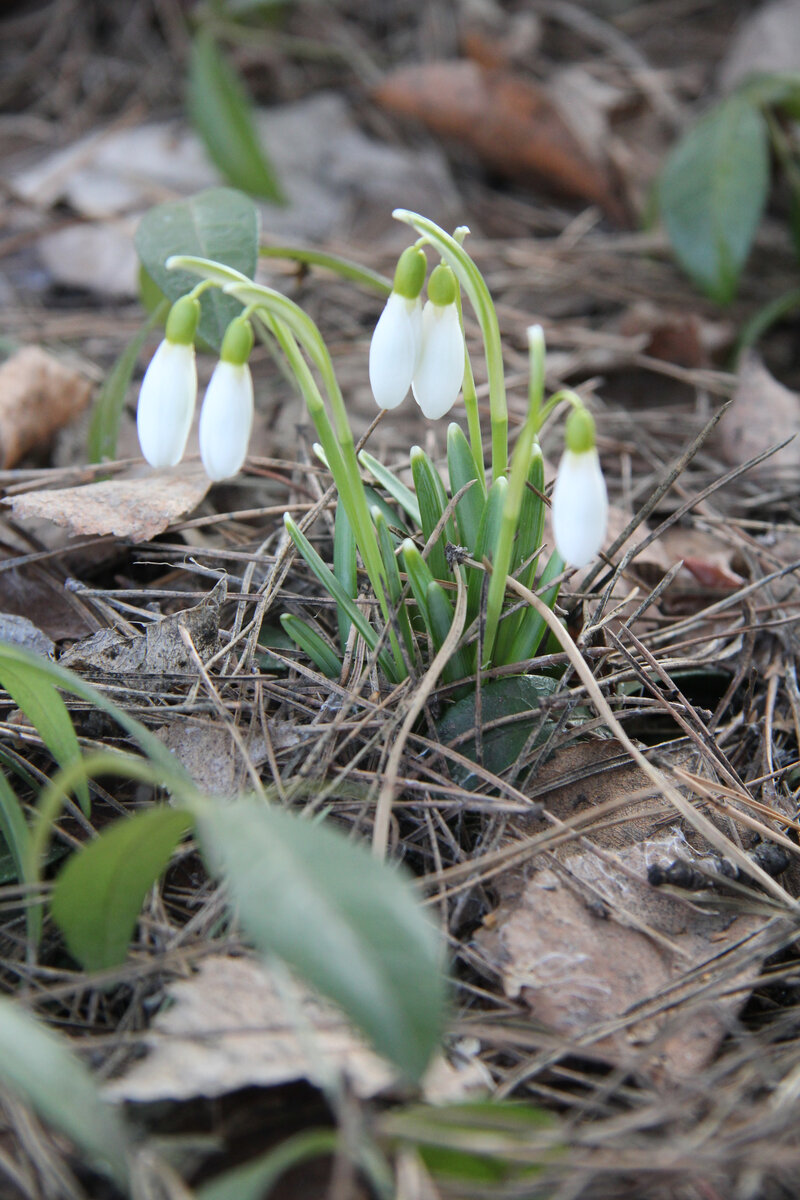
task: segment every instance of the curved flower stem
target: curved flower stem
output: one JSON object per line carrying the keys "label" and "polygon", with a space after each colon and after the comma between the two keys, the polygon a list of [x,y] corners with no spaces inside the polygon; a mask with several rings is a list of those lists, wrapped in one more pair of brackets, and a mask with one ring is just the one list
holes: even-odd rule
{"label": "curved flower stem", "polygon": [[487,286],[478,268],[459,242],[434,223],[421,215],[404,209],[396,209],[393,213],[394,218],[411,226],[434,247],[454,272],[469,298],[478,319],[483,337],[489,386],[492,442],[492,473],[494,481],[506,472],[508,453],[508,421],[504,373],[500,335],[496,312]]}

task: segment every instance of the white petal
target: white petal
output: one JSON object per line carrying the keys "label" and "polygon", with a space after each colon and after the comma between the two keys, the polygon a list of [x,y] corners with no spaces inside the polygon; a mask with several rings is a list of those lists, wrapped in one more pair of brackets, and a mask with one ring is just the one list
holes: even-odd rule
{"label": "white petal", "polygon": [[419,301],[411,301],[393,292],[390,296],[376,326],[370,346],[369,365],[369,378],[375,400],[380,408],[393,409],[401,403],[408,391],[419,353],[421,338],[421,317]]}
{"label": "white petal", "polygon": [[154,467],[174,466],[183,456],[194,413],[197,391],[197,381],[194,346],[171,343],[165,339],[160,344],[147,369],[141,385],[137,411],[137,426],[140,444],[145,459]]}
{"label": "white petal", "polygon": [[427,418],[433,420],[442,417],[451,409],[457,398],[462,384],[465,366],[465,347],[456,305],[438,306],[428,300],[424,308],[422,322],[422,348],[418,365],[413,377],[412,386],[414,397]]}
{"label": "white petal", "polygon": [[208,384],[202,407],[199,426],[199,436],[201,455],[206,472],[212,480],[217,481],[236,475],[244,463],[252,430],[253,418],[253,385],[249,366],[219,361]]}
{"label": "white petal", "polygon": [[552,519],[556,547],[564,560],[576,567],[586,566],[600,551],[605,540],[608,518],[608,503],[606,487],[597,452],[594,448],[581,454],[566,449],[560,463],[552,498]]}

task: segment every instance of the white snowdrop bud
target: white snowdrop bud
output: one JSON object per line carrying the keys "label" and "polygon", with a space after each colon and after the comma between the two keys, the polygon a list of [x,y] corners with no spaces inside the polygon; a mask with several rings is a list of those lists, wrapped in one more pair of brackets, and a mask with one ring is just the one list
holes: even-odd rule
{"label": "white snowdrop bud", "polygon": [[456,286],[453,274],[448,267],[441,265],[434,270],[429,281],[428,296],[422,315],[422,346],[418,364],[413,376],[412,385],[413,394],[423,413],[429,420],[439,419],[450,411],[458,396],[463,380],[465,365],[465,346],[456,302]]}
{"label": "white snowdrop bud", "polygon": [[424,252],[416,247],[409,247],[401,255],[396,268],[393,289],[376,326],[370,346],[369,365],[370,384],[377,404],[382,409],[393,409],[401,404],[407,393],[420,355],[422,320],[422,309],[419,297],[425,276],[426,262]]}
{"label": "white snowdrop bud", "polygon": [[595,444],[594,421],[588,411],[581,408],[571,412],[566,429],[566,446],[559,466],[552,498],[552,517],[555,542],[559,553],[565,561],[576,567],[585,567],[601,550],[606,537],[608,518],[608,501],[606,487]]}
{"label": "white snowdrop bud", "polygon": [[253,386],[251,372],[247,361],[253,345],[252,329],[245,319],[239,318],[230,324],[223,340],[220,360],[215,368],[206,390],[200,416],[199,435],[201,456],[205,470],[212,481],[219,481],[236,475],[244,464],[251,435],[254,415]]}
{"label": "white snowdrop bud", "polygon": [[194,340],[199,314],[199,305],[196,300],[184,297],[174,304],[167,319],[166,336],[157,349],[142,380],[137,410],[137,429],[142,453],[150,465],[158,468],[175,466],[183,456],[195,409],[197,386]]}

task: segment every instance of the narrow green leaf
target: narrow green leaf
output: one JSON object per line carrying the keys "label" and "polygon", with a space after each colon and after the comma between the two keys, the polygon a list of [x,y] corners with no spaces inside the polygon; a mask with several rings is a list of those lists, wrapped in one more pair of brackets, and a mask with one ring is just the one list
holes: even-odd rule
{"label": "narrow green leaf", "polygon": [[202,28],[195,36],[191,48],[189,64],[187,106],[190,119],[203,141],[211,159],[233,187],[278,204],[286,204],[285,195],[260,142],[254,123],[252,110],[245,87],[239,75],[221,53],[212,36]]}
{"label": "narrow green leaf", "polygon": [[[545,525],[546,505],[542,497],[544,490],[544,465],[541,449],[538,442],[534,448],[527,477],[527,485],[524,491],[518,522],[518,537],[512,562],[513,573],[541,547]],[[522,580],[528,587],[535,574],[535,562]]]}
{"label": "narrow green leaf", "polygon": [[[326,565],[296,524],[287,514],[284,518],[285,527],[302,557],[316,577],[329,594],[346,613],[367,644],[370,650],[374,651],[378,642],[378,634],[355,603],[351,600],[333,573]],[[382,651],[379,656],[381,667],[390,679],[396,680],[394,665],[389,655]]]}
{"label": "narrow green leaf", "polygon": [[435,581],[427,563],[416,546],[411,539],[405,539],[402,545],[402,552],[404,564],[412,594],[427,629],[431,634],[430,616],[427,605],[427,592],[429,585]]}
{"label": "narrow green leaf", "polygon": [[385,489],[404,510],[417,527],[420,527],[421,521],[418,502],[413,492],[396,477],[392,472],[366,451],[362,450],[358,456],[358,461]]}
{"label": "narrow green leaf", "polygon": [[[410,457],[414,486],[419,505],[422,534],[427,544],[447,507],[447,497],[440,476],[427,454],[420,447],[416,446],[411,449]],[[445,544],[448,540],[455,541],[455,531],[452,521],[448,521],[445,527],[434,543],[429,547],[426,560],[434,577],[441,580],[452,578],[445,556]]]}
{"label": "narrow green leaf", "polygon": [[[432,581],[428,587],[426,597],[433,643],[437,651],[441,648],[452,627],[454,616],[454,610],[444,590],[437,581]],[[451,656],[442,673],[442,678],[446,683],[466,678],[471,672],[466,654],[463,649],[458,649]]]}
{"label": "narrow green leaf", "polygon": [[197,1200],[266,1200],[274,1186],[285,1172],[295,1166],[316,1157],[334,1154],[338,1143],[338,1136],[336,1130],[306,1130],[288,1138],[254,1161],[232,1169],[196,1190]]}
{"label": "narrow green leaf", "polygon": [[[490,486],[480,525],[474,558],[479,561],[485,557],[492,561],[494,556],[493,552],[499,540],[504,505],[508,487],[507,479],[503,475]],[[484,573],[473,568],[468,571],[468,587],[467,624],[471,623],[477,615],[480,607],[480,599]]]}
{"label": "narrow green leaf", "polygon": [[[333,565],[334,574],[349,597],[354,601],[357,595],[357,573],[356,540],[344,505],[340,498],[336,510],[334,532]],[[341,652],[344,653],[351,626],[351,622],[346,610],[339,607],[337,612]]]}
{"label": "narrow green leaf", "polygon": [[71,857],[57,878],[52,898],[51,912],[72,954],[88,972],[116,966],[125,960],[131,938],[147,892],[166,867],[177,843],[193,822],[185,811],[164,807],[146,810],[114,823],[96,839]]}
{"label": "narrow green leaf", "polygon": [[247,799],[221,809],[205,804],[198,808],[197,833],[204,853],[214,872],[224,879],[244,930],[261,953],[278,955],[309,984],[339,1005],[370,1039],[377,1050],[413,1079],[419,1079],[438,1043],[442,1027],[445,995],[437,934],[418,904],[404,875],[327,826],[310,823]]}
{"label": "narrow green leaf", "polygon": [[117,457],[117,444],[120,420],[127,393],[137,361],[149,333],[155,326],[165,320],[169,309],[167,301],[161,301],[145,324],[119,356],[101,387],[94,405],[89,431],[87,448],[89,461],[95,463],[112,460]]}
{"label": "narrow green leaf", "polygon": [[[547,627],[544,620],[532,606],[524,611],[518,630],[506,659],[501,661],[512,663],[525,661],[535,655]],[[537,583],[536,589],[544,604],[552,610],[558,595],[560,585],[555,585],[542,592],[541,588],[546,586],[553,579],[557,578],[565,570],[565,563],[557,551],[553,551]]]}
{"label": "narrow green leaf", "polygon": [[338,678],[342,671],[342,662],[334,651],[315,629],[293,614],[283,613],[280,617],[281,625],[300,649],[310,658],[324,675],[329,678]]}
{"label": "narrow green leaf", "polygon": [[[205,190],[190,199],[161,204],[147,212],[138,226],[135,237],[136,250],[144,267],[167,298],[173,302],[191,290],[198,280],[187,270],[169,271],[166,266],[167,259],[176,255],[213,260],[223,264],[249,279],[255,274],[258,256],[258,214],[252,199],[228,187]],[[216,287],[202,293],[199,335],[211,346],[218,350],[228,324],[241,313],[242,304]]]}
{"label": "narrow green leaf", "polygon": [[4,773],[0,772],[0,832],[12,857],[18,880],[27,883],[26,868],[29,857],[30,835],[21,804]]}
{"label": "narrow green leaf", "polygon": [[388,597],[397,610],[397,620],[409,657],[413,661],[415,654],[415,645],[408,612],[405,603],[400,604],[403,588],[393,542],[385,516],[379,508],[373,506],[372,515],[375,524],[379,547],[386,574]]}
{"label": "narrow green leaf", "polygon": [[467,548],[472,556],[475,552],[480,524],[486,497],[485,487],[478,473],[470,446],[460,426],[452,422],[448,428],[447,437],[448,467],[451,492],[454,496],[467,483],[475,481],[456,504],[456,517],[458,528],[458,541]]}
{"label": "narrow green leaf", "polygon": [[125,1127],[113,1107],[102,1099],[89,1073],[64,1042],[12,1001],[4,999],[0,1001],[0,1082],[34,1110],[48,1123],[68,1137],[102,1172],[112,1177],[127,1192],[128,1174],[127,1156],[128,1142]]}
{"label": "narrow green leaf", "polygon": [[769,181],[769,138],[765,117],[739,92],[711,110],[681,140],[668,157],[659,182],[659,204],[666,231],[680,264],[702,289],[721,304],[732,300],[765,206]]}
{"label": "narrow green leaf", "polygon": [[[81,752],[72,722],[65,704],[52,682],[37,664],[37,660],[22,665],[6,653],[6,647],[0,643],[0,683],[36,729],[55,760],[62,769],[80,760]],[[90,812],[91,806],[87,782],[83,780],[76,787],[76,795],[85,814]]]}
{"label": "narrow green leaf", "polygon": [[329,270],[343,279],[359,284],[380,295],[386,297],[391,293],[393,284],[390,278],[351,260],[335,254],[307,247],[277,246],[262,245],[259,250],[260,257],[286,259],[308,266]]}

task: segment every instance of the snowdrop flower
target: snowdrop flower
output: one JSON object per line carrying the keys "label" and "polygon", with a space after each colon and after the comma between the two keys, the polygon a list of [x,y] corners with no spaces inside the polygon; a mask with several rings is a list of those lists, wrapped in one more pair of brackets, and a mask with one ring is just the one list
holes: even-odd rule
{"label": "snowdrop flower", "polygon": [[423,413],[429,420],[437,419],[449,412],[456,400],[462,385],[465,367],[465,346],[456,301],[456,279],[448,266],[440,265],[432,272],[428,287],[428,298],[422,316],[422,347],[418,364],[413,376],[412,385],[413,394]]}
{"label": "snowdrop flower", "polygon": [[608,517],[607,491],[595,444],[595,423],[590,413],[582,407],[572,410],[566,425],[564,452],[559,466],[552,498],[552,518],[556,548],[563,559],[575,567],[584,567],[599,553],[605,540]]}
{"label": "snowdrop flower", "polygon": [[195,409],[197,386],[194,341],[200,310],[198,300],[184,296],[173,305],[167,319],[165,335],[148,367],[141,384],[137,412],[137,428],[142,454],[152,467],[172,467],[180,461],[184,452]]}
{"label": "snowdrop flower", "polygon": [[222,343],[220,360],[215,368],[205,394],[200,416],[199,433],[201,457],[206,472],[212,481],[218,481],[236,475],[244,463],[252,430],[254,410],[253,403],[253,385],[248,360],[253,344],[252,328],[245,318],[237,318],[228,326]]}
{"label": "snowdrop flower", "polygon": [[419,297],[424,282],[427,265],[424,253],[421,249],[413,246],[407,248],[400,257],[395,273],[393,289],[376,326],[370,346],[369,365],[370,384],[377,404],[382,409],[395,409],[406,397],[419,357],[421,344],[422,310]]}

